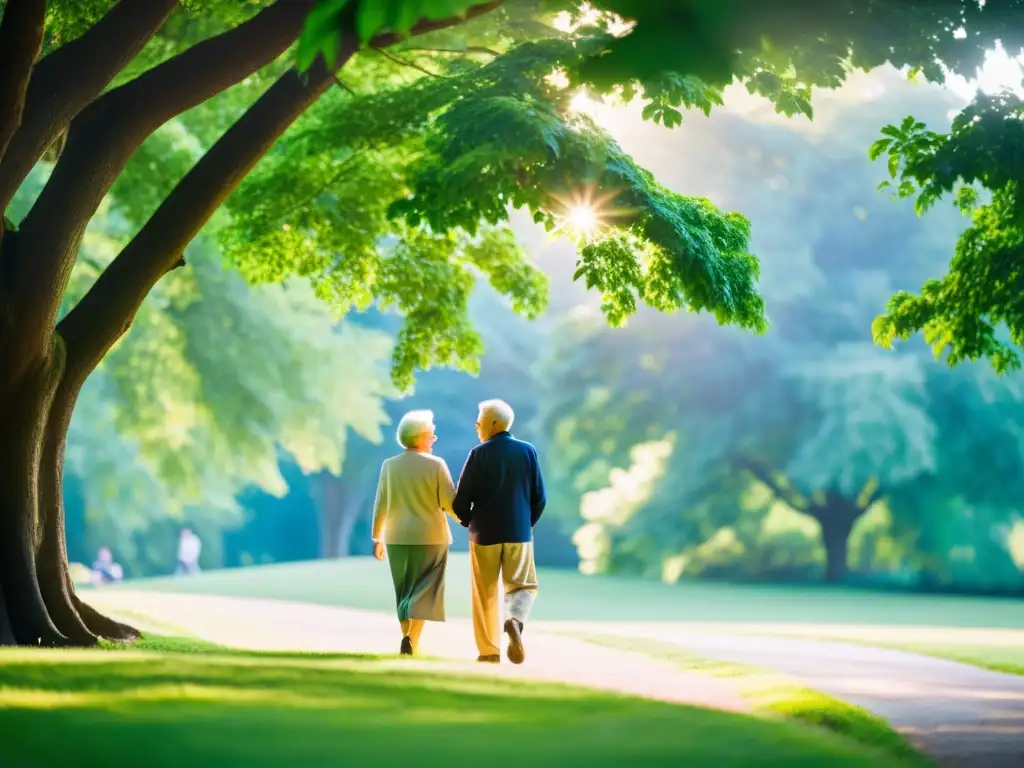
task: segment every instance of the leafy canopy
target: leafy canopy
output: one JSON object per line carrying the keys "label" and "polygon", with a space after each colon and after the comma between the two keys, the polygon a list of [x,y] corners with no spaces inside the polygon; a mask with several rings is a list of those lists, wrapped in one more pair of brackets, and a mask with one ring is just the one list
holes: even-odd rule
{"label": "leafy canopy", "polygon": [[[721,104],[721,90],[738,78],[750,91],[771,99],[782,114],[812,116],[812,88],[838,88],[853,70],[867,71],[887,63],[940,83],[952,73],[971,79],[998,43],[1013,55],[1024,43],[1019,0],[928,0],[844,0],[810,5],[802,0],[719,0],[601,0],[591,3],[506,0],[502,9],[526,9],[571,35],[577,55],[556,61],[567,88],[645,101],[643,116],[670,127],[680,124],[684,109]],[[950,134],[931,133],[915,118],[889,128],[871,156],[888,154],[898,196],[920,195],[921,210],[955,187],[959,206],[973,209],[974,223],[959,242],[948,277],[927,283],[918,297],[901,291],[875,326],[876,341],[887,346],[918,331],[951,363],[988,356],[999,371],[1020,365],[1016,350],[1024,339],[1024,307],[1021,303],[1021,233],[1016,188],[1019,182],[1020,104],[1018,97],[1005,94],[981,98],[959,115]],[[737,249],[721,252],[674,249],[651,235],[646,222],[629,226],[583,251],[579,276],[604,293],[610,320],[618,322],[633,311],[637,292],[660,308],[681,306],[714,312],[721,321],[759,329],[758,308],[744,296],[733,306],[719,306],[723,291],[701,293],[712,284],[734,286],[737,273],[756,278],[755,263],[745,267]],[[419,18],[431,19],[481,8],[480,2],[444,0],[392,0],[355,7],[356,30],[363,45],[383,30],[404,35]],[[300,64],[307,67],[319,52],[333,51],[348,0],[321,0],[300,42]],[[669,217],[655,199],[640,193],[640,207],[662,225],[674,217],[676,230],[695,240],[715,241],[714,228],[698,225],[702,210],[683,211],[677,199]],[[452,111],[467,118],[510,116],[507,103],[494,101]],[[538,111],[534,132],[550,141],[556,132],[549,117]],[[974,185],[992,192],[991,203],[978,207]],[[673,276],[661,289],[650,274]],[[669,270],[650,265],[668,253]],[[695,276],[702,270],[718,279],[703,282]],[[644,258],[652,241],[658,253]],[[537,200],[524,202],[537,211]]]}
{"label": "leafy canopy", "polygon": [[[548,229],[573,237],[581,249],[579,276],[602,293],[607,318],[619,325],[635,311],[638,299],[663,311],[711,312],[721,321],[762,332],[766,326],[763,303],[756,286],[758,263],[747,251],[749,229],[742,215],[722,213],[707,200],[682,197],[663,187],[629,158],[606,132],[572,108],[572,93],[550,76],[560,68],[575,66],[593,41],[552,31],[549,39],[509,44],[505,53],[484,62],[459,58],[434,75],[419,75],[406,84],[358,95],[336,89],[310,110],[229,202],[234,224],[224,241],[231,257],[251,281],[275,281],[295,273],[311,278],[318,292],[340,314],[375,303],[398,309],[406,319],[394,352],[395,381],[407,387],[415,369],[441,364],[473,368],[482,346],[468,316],[467,301],[478,273],[524,314],[534,317],[546,304],[546,278],[526,259],[507,227],[510,209],[525,208]],[[593,232],[573,232],[568,218],[574,206],[592,199],[601,225]],[[712,97],[698,90],[690,95],[706,105]]]}

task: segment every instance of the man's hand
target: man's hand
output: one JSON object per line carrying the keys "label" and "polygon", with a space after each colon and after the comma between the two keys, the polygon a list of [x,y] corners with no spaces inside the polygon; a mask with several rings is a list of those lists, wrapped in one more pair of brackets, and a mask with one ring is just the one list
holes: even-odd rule
{"label": "man's hand", "polygon": [[386,551],[384,542],[379,541],[374,541],[374,547],[373,554],[375,558],[379,561],[384,560]]}

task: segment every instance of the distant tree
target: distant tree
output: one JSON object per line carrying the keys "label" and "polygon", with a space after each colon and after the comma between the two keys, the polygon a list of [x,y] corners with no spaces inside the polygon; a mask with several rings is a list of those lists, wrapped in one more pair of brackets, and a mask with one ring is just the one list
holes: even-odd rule
{"label": "distant tree", "polygon": [[[988,380],[972,367],[946,374],[916,348],[894,356],[873,348],[864,330],[893,287],[913,286],[942,260],[943,250],[963,226],[951,212],[920,224],[908,208],[872,198],[872,170],[859,151],[872,122],[909,105],[941,124],[949,102],[940,94],[887,76],[860,84],[882,92],[865,106],[826,105],[819,109],[820,132],[779,125],[758,131],[754,119],[718,112],[707,126],[684,126],[687,148],[661,163],[662,178],[698,193],[702,185],[752,216],[756,247],[764,258],[762,284],[774,325],[766,339],[751,340],[697,320],[681,324],[651,313],[639,313],[625,329],[607,330],[584,308],[559,331],[546,375],[545,419],[557,465],[552,476],[569,515],[581,529],[576,537],[589,568],[657,573],[680,556],[696,568],[702,545],[726,529],[750,547],[758,545],[750,527],[778,504],[815,520],[825,552],[825,578],[837,582],[846,576],[849,538],[854,526],[875,504],[888,503],[896,528],[921,542],[951,508],[938,498],[967,496],[989,486],[1015,488],[1021,444],[993,423],[1013,411],[1018,379]],[[1001,392],[987,417],[974,410],[956,440],[949,432],[953,412],[979,402],[985,389]],[[1001,462],[979,466],[975,460],[986,441],[1003,445]],[[1018,507],[1008,495],[973,497],[1008,516]],[[931,486],[929,509],[908,505],[907,499]],[[740,554],[747,566],[756,561],[747,548]]]}

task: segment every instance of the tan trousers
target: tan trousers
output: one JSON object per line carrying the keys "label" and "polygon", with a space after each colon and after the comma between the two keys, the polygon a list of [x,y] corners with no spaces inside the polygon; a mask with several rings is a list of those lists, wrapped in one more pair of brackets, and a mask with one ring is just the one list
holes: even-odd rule
{"label": "tan trousers", "polygon": [[472,576],[472,601],[474,634],[480,656],[500,654],[500,638],[502,630],[502,618],[499,609],[499,577],[503,580],[506,618],[514,618],[525,623],[535,600],[538,586],[534,557],[533,542],[508,544],[482,545],[470,544]]}

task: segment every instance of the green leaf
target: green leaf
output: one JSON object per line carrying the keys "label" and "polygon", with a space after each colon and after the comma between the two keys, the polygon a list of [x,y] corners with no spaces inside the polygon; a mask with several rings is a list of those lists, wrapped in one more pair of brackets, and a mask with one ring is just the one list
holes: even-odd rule
{"label": "green leaf", "polygon": [[360,3],[356,18],[356,31],[361,44],[366,45],[377,33],[382,31],[392,19],[392,14],[396,3],[400,6],[404,5],[403,0],[373,0],[373,2],[364,2]]}
{"label": "green leaf", "polygon": [[899,154],[890,154],[887,163],[889,173],[891,178],[895,179],[899,173],[901,158]]}
{"label": "green leaf", "polygon": [[340,37],[340,14],[350,0],[319,0],[307,17],[298,41],[297,50],[297,67],[301,73],[306,71],[314,62],[318,54],[323,53],[329,65],[332,59],[335,63]]}
{"label": "green leaf", "polygon": [[869,152],[869,159],[873,162],[883,155],[886,151],[893,143],[893,139],[888,138],[877,139],[870,147]]}

